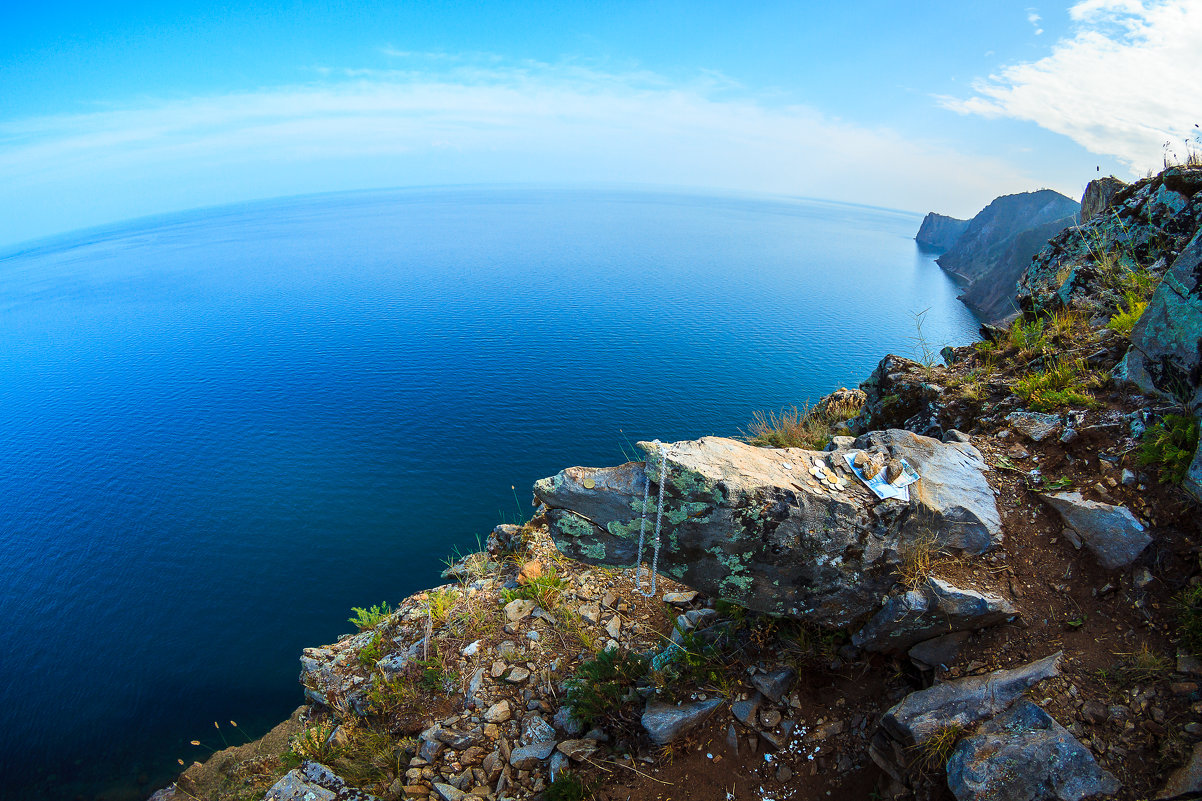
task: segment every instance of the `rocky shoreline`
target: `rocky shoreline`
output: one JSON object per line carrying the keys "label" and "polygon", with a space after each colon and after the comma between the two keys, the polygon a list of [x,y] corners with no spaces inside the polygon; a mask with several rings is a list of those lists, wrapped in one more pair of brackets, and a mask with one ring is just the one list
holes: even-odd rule
{"label": "rocky shoreline", "polygon": [[[831,395],[773,447],[715,437],[676,443],[640,443],[646,459],[612,467],[570,467],[535,484],[538,512],[528,524],[494,529],[483,552],[459,559],[444,575],[450,583],[407,598],[395,609],[360,610],[359,632],[300,656],[306,705],[270,737],[191,766],[153,800],[403,799],[856,798],[988,799],[1185,798],[1202,794],[1202,513],[1202,457],[1195,421],[1202,410],[1202,169],[1175,168],[1131,186],[1086,190],[1090,219],[1051,240],[1018,283],[1023,312],[1007,330],[985,326],[982,343],[943,351],[943,366],[888,355],[860,388]],[[920,478],[902,497],[879,499],[852,469],[859,454],[911,468]],[[660,569],[655,593],[631,568],[640,556]]]}

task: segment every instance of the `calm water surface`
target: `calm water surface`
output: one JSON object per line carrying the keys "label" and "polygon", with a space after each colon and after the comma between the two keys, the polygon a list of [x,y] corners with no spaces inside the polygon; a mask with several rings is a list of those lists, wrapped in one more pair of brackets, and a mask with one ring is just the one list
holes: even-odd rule
{"label": "calm water surface", "polygon": [[221,747],[214,720],[257,736],[300,704],[297,655],[344,633],[350,606],[400,598],[432,584],[452,548],[469,549],[497,523],[528,514],[531,482],[571,464],[619,464],[628,441],[738,434],[754,411],[800,403],[865,378],[885,352],[914,353],[914,313],[929,308],[923,332],[935,347],[971,341],[978,323],[955,298],[956,288],[912,242],[920,216],[823,202],[618,192],[495,189],[391,192],[308,198],[198,212],[72,235],[0,257],[0,644],[0,774],[13,798],[139,798],[172,778],[177,759],[204,759],[193,738]]}

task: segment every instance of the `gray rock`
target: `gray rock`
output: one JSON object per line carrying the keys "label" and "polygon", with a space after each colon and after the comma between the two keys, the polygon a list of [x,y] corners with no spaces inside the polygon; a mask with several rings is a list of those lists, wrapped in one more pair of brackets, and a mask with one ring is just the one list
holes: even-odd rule
{"label": "gray rock", "polygon": [[559,709],[555,714],[552,721],[554,726],[571,736],[575,736],[583,733],[583,724],[574,718],[569,707],[565,706]]}
{"label": "gray rock", "polygon": [[1011,670],[1001,670],[981,676],[974,676],[938,684],[928,689],[912,693],[887,711],[881,718],[882,730],[906,747],[923,743],[937,732],[950,726],[965,728],[999,713],[1020,697],[1027,688],[1046,678],[1059,675],[1058,664],[1064,652],[1058,652],[1046,658]]}
{"label": "gray rock", "polygon": [[173,785],[158,790],[147,799],[147,801],[175,801],[178,797],[176,787]]}
{"label": "gray rock", "polygon": [[1092,551],[1100,564],[1108,570],[1129,566],[1152,541],[1141,523],[1124,507],[1087,500],[1078,492],[1062,492],[1054,494],[1039,496],[1059,513],[1066,527],[1073,529],[1086,546]]}
{"label": "gray rock", "polygon": [[852,639],[853,644],[866,650],[881,652],[900,652],[919,642],[954,632],[977,630],[1013,619],[1018,612],[1010,603],[1001,597],[958,588],[940,579],[932,577],[921,587],[890,598],[884,605]]}
{"label": "gray rock", "polygon": [[720,697],[677,706],[652,701],[648,703],[641,718],[642,725],[656,745],[664,745],[704,722],[724,701]]}
{"label": "gray rock", "polygon": [[751,684],[774,703],[779,703],[781,699],[791,688],[797,677],[796,672],[790,668],[781,668],[770,672],[754,675],[751,679]]}
{"label": "gray rock", "polygon": [[826,452],[851,449],[854,445],[854,437],[841,435],[832,436],[830,443],[823,449]]}
{"label": "gray rock", "polygon": [[509,622],[517,622],[533,613],[538,604],[533,600],[517,599],[506,604],[503,610],[506,618]]}
{"label": "gray rock", "polygon": [[530,715],[522,721],[521,742],[527,744],[556,739],[556,734],[553,727],[538,715]]}
{"label": "gray rock", "polygon": [[731,710],[734,717],[740,722],[749,727],[755,727],[758,712],[761,700],[761,696],[757,693],[747,700],[737,701],[731,704]]}
{"label": "gray rock", "polygon": [[688,606],[695,600],[698,594],[696,591],[687,591],[683,592],[673,592],[665,593],[662,600],[666,603],[678,606]]}
{"label": "gray rock", "polygon": [[934,638],[917,644],[910,648],[908,654],[911,658],[933,669],[946,669],[954,662],[959,653],[960,649],[970,636],[970,632],[959,632]]}
{"label": "gray rock", "polygon": [[437,797],[443,801],[461,801],[468,795],[461,790],[451,785],[445,783],[435,782],[433,788]]}
{"label": "gray rock", "polygon": [[528,680],[531,674],[527,668],[519,666],[511,669],[508,674],[504,677],[506,682],[513,684],[518,684],[523,683]]}
{"label": "gray rock", "polygon": [[1102,795],[1110,796],[1121,788],[1114,776],[1101,768],[1087,749],[1042,709],[1023,699],[1010,709],[983,724],[975,735],[966,738],[957,745],[947,764],[948,786],[959,801],[1077,801]]}
{"label": "gray rock", "polygon": [[[660,459],[668,462],[660,571],[708,595],[725,598],[755,610],[807,619],[822,625],[845,626],[871,613],[895,581],[891,567],[905,541],[933,532],[943,548],[975,555],[1001,542],[1000,518],[979,451],[965,443],[947,444],[900,430],[872,433],[855,441],[857,448],[872,446],[906,459],[923,478],[911,488],[911,503],[881,502],[845,470],[844,451],[827,453],[797,449],[766,449],[719,437],[662,445],[640,442],[648,461],[609,468],[573,467],[535,483],[536,498],[548,507],[549,529],[558,548],[568,557],[597,565],[631,567],[635,560],[645,482],[650,474],[653,487],[648,512],[653,524]],[[844,467],[844,490],[822,490],[809,472],[814,463]]]}
{"label": "gray rock", "polygon": [[500,524],[495,527],[489,536],[486,545],[486,552],[492,556],[499,556],[517,550],[521,543],[521,534],[519,526],[512,524]]}
{"label": "gray rock", "polygon": [[553,783],[562,773],[570,767],[570,761],[562,752],[556,751],[551,756],[548,767],[548,776]]}
{"label": "gray rock", "polygon": [[1057,434],[1061,426],[1060,417],[1056,415],[1029,411],[1016,411],[1007,415],[1005,419],[1011,428],[1021,433],[1033,441],[1040,442]]}
{"label": "gray rock", "polygon": [[944,442],[950,443],[954,442],[956,443],[971,444],[971,436],[964,432],[954,429],[948,429],[945,433],[943,438]]}
{"label": "gray rock", "polygon": [[1158,801],[1186,797],[1193,797],[1202,792],[1202,741],[1195,744],[1190,758],[1180,767],[1171,774],[1166,783],[1156,797]]}
{"label": "gray rock", "polygon": [[289,772],[267,791],[262,801],[380,801],[377,797],[348,786],[341,778],[324,766],[316,762],[306,761],[300,767]]}
{"label": "gray rock", "polygon": [[511,766],[520,770],[530,770],[549,757],[558,744],[554,738],[546,741],[538,742],[514,748],[511,752],[509,761]]}

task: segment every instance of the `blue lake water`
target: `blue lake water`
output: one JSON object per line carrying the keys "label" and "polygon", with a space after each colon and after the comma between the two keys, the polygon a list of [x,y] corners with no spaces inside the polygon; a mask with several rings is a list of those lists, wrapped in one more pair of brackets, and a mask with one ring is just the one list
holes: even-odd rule
{"label": "blue lake water", "polygon": [[248,735],[260,734],[302,702],[297,676],[299,651],[346,633],[350,606],[397,600],[433,583],[451,549],[468,550],[499,521],[528,515],[531,482],[571,464],[618,464],[636,439],[737,435],[755,410],[798,404],[865,378],[886,352],[915,353],[914,313],[929,308],[922,331],[935,348],[972,341],[978,321],[956,300],[956,287],[912,241],[919,215],[814,201],[625,192],[500,189],[405,191],[324,196],[201,211],[78,233],[0,256],[0,686],[0,774],[13,798],[140,798],[208,751],[187,745],[194,738],[218,747],[231,719]]}

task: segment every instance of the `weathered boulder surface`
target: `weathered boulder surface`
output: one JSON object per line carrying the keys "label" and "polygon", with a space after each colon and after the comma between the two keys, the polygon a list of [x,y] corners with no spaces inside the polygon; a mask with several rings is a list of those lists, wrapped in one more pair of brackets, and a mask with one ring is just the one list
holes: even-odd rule
{"label": "weathered boulder surface", "polygon": [[1098,765],[1090,751],[1042,709],[1029,701],[1023,700],[982,725],[975,734],[962,740],[956,747],[947,763],[948,786],[959,801],[1076,801],[1115,793],[1121,788],[1116,778]]}
{"label": "weathered boulder surface", "polygon": [[1065,525],[1075,531],[1081,540],[1093,553],[1102,567],[1113,570],[1130,565],[1152,541],[1144,527],[1126,507],[1086,500],[1079,492],[1062,492],[1039,496],[1059,513]]}
{"label": "weathered boulder surface", "polygon": [[[1131,348],[1115,372],[1117,377],[1133,383],[1143,392],[1170,398],[1185,404],[1196,417],[1202,416],[1202,230],[1200,230],[1172,264],[1131,333]],[[1202,446],[1199,446],[1184,485],[1197,500],[1202,501]]]}
{"label": "weathered boulder surface", "polygon": [[976,630],[1011,620],[1018,614],[1017,610],[1004,598],[971,590],[961,589],[932,576],[923,586],[890,598],[884,605],[852,639],[853,644],[866,650],[882,652],[901,652],[920,642],[951,633]]}
{"label": "weathered boulder surface", "polygon": [[848,471],[842,448],[829,452],[758,448],[734,440],[712,437],[668,444],[639,443],[648,460],[607,468],[572,467],[534,484],[535,497],[546,505],[550,532],[561,553],[589,564],[632,568],[642,527],[647,545],[643,560],[651,561],[661,467],[666,466],[659,571],[705,593],[729,599],[751,609],[807,619],[824,626],[845,626],[870,614],[893,584],[899,549],[914,539],[934,535],[941,548],[977,555],[1001,541],[1000,519],[980,453],[968,443],[948,444],[897,429],[855,439],[855,448],[876,448],[907,460],[923,479],[910,487],[910,502],[879,500]]}
{"label": "weathered boulder surface", "polygon": [[641,723],[653,742],[658,745],[665,745],[704,722],[724,702],[722,698],[713,698],[705,700],[677,706],[653,701],[649,701],[641,718]]}
{"label": "weathered boulder surface", "polygon": [[1059,675],[1058,664],[1063,655],[1062,651],[1042,659],[1014,669],[997,671],[981,676],[974,676],[934,685],[928,689],[911,693],[881,716],[881,729],[906,747],[922,744],[939,731],[953,726],[963,729],[995,715],[1007,708],[1028,688],[1044,679]]}
{"label": "weathered boulder surface", "polygon": [[348,786],[341,778],[324,766],[316,762],[306,761],[300,767],[289,772],[267,791],[263,801],[380,801],[377,797]]}

